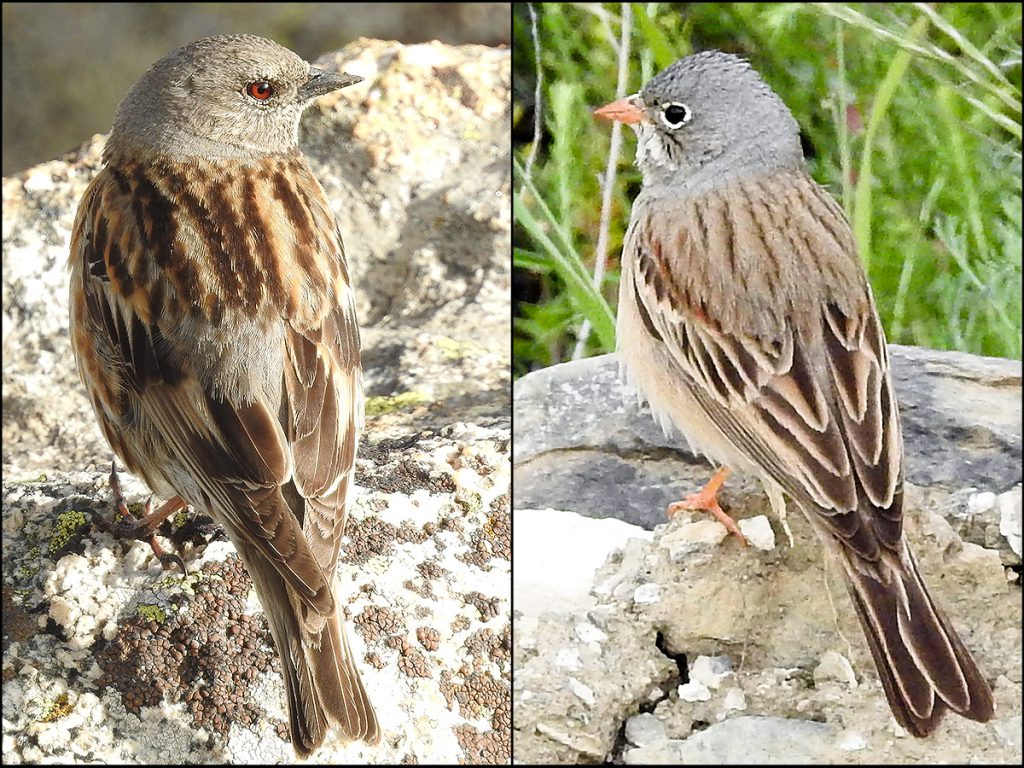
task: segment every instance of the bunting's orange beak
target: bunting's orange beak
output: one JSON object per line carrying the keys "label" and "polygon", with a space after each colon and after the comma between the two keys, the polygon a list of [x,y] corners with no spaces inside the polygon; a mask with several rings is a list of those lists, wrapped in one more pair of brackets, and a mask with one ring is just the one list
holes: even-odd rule
{"label": "bunting's orange beak", "polygon": [[636,94],[610,103],[594,111],[594,116],[603,119],[621,122],[627,124],[634,124],[639,122],[643,115],[643,111],[638,102]]}

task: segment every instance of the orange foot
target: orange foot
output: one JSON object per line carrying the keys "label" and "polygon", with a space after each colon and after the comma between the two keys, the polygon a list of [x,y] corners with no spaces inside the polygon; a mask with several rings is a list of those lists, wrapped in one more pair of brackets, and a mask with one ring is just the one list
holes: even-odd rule
{"label": "orange foot", "polygon": [[722,510],[717,500],[716,495],[730,473],[729,467],[721,467],[715,473],[704,488],[699,492],[679,501],[669,505],[667,509],[667,516],[671,519],[674,515],[683,510],[703,510],[711,513],[729,532],[737,537],[743,546],[747,546],[747,541],[734,520]]}
{"label": "orange foot", "polygon": [[141,519],[136,519],[129,510],[121,491],[115,462],[112,462],[109,483],[117,510],[121,517],[121,522],[115,528],[115,534],[147,541],[154,553],[165,569],[177,564],[187,577],[188,573],[184,561],[176,554],[166,552],[156,539],[155,531],[165,520],[188,505],[179,495],[166,502],[157,510],[152,510],[152,497],[145,503],[145,513]]}

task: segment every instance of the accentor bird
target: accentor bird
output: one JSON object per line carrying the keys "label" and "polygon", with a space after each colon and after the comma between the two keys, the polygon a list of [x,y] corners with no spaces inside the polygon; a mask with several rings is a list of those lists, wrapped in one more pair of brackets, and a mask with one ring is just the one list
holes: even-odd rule
{"label": "accentor bird", "polygon": [[[783,102],[744,60],[714,50],[686,57],[653,78],[638,94],[600,108],[596,115],[629,124],[638,136],[637,162],[644,177],[624,242],[617,326],[618,346],[627,374],[661,420],[678,428],[693,446],[715,462],[760,476],[777,510],[784,491],[803,511],[827,548],[836,551],[893,714],[908,731],[921,738],[935,730],[947,709],[983,723],[993,717],[993,694],[969,652],[926,588],[903,532],[903,446],[884,335],[848,224],[840,207],[806,172],[797,123]],[[681,506],[715,507],[713,495],[724,476],[720,470],[706,491]]]}
{"label": "accentor bird", "polygon": [[78,210],[71,246],[71,336],[80,374],[105,436],[123,463],[169,503],[142,522],[152,526],[187,502],[203,510],[224,527],[245,564],[267,616],[283,669],[292,743],[299,756],[311,753],[334,727],[349,739],[379,740],[378,722],[351,657],[332,584],[342,538],[363,409],[359,332],[341,236],[327,199],[297,144],[299,116],[315,97],[358,82],[362,78],[315,69],[294,53],[265,38],[243,35],[204,38],[168,54],[143,75],[121,102],[103,154],[104,167],[88,188]]}

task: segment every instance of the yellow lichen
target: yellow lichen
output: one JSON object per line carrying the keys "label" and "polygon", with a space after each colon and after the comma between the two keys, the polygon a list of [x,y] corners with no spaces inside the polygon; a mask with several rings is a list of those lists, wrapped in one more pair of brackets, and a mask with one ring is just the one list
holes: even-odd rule
{"label": "yellow lichen", "polygon": [[61,693],[47,709],[46,713],[40,718],[40,722],[53,722],[67,716],[73,709],[73,705],[70,704],[68,693]]}
{"label": "yellow lichen", "polygon": [[52,529],[49,544],[49,552],[54,553],[63,548],[75,533],[87,524],[87,519],[83,512],[75,510],[70,510],[59,515]]}
{"label": "yellow lichen", "polygon": [[479,351],[479,347],[471,342],[462,342],[446,337],[438,337],[435,343],[445,359],[452,360],[459,360],[471,356]]}
{"label": "yellow lichen", "polygon": [[151,621],[161,624],[167,619],[167,615],[159,605],[147,604],[141,604],[136,607],[137,612],[144,620]]}
{"label": "yellow lichen", "polygon": [[366,400],[365,409],[366,416],[375,416],[394,412],[429,402],[428,398],[421,392],[408,392],[393,396],[370,397]]}

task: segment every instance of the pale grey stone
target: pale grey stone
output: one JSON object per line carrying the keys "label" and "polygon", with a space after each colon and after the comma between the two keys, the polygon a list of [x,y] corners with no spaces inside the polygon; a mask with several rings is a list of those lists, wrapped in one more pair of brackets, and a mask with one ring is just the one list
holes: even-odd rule
{"label": "pale grey stone", "polygon": [[767,516],[760,515],[750,518],[745,518],[737,522],[738,526],[749,544],[757,549],[768,551],[774,548],[776,543],[774,532]]}
{"label": "pale grey stone", "polygon": [[726,656],[711,657],[702,655],[697,657],[689,667],[689,677],[692,682],[700,683],[710,688],[718,689],[723,679],[731,673],[732,667],[731,662]]}
{"label": "pale grey stone", "polygon": [[664,724],[651,713],[642,713],[627,719],[625,727],[625,736],[627,741],[634,746],[640,747],[656,745],[667,741],[667,733]]}
{"label": "pale grey stone", "polygon": [[856,676],[848,659],[834,650],[829,650],[823,655],[820,663],[814,669],[813,676],[815,681],[819,682],[831,680],[840,682],[853,688],[857,683]]}
{"label": "pale grey stone", "polygon": [[681,742],[678,746],[679,761],[684,764],[736,764],[759,765],[782,764],[807,764],[827,761],[833,729],[826,724],[778,717],[739,716],[713,725]]}
{"label": "pale grey stone", "polygon": [[711,691],[708,686],[700,682],[691,681],[677,687],[677,693],[680,699],[687,702],[708,701],[712,698]]}
{"label": "pale grey stone", "polygon": [[1000,516],[999,527],[1000,532],[1006,539],[1012,551],[1020,558],[1022,553],[1022,490],[1020,484],[1017,487],[999,495],[996,501]]}

